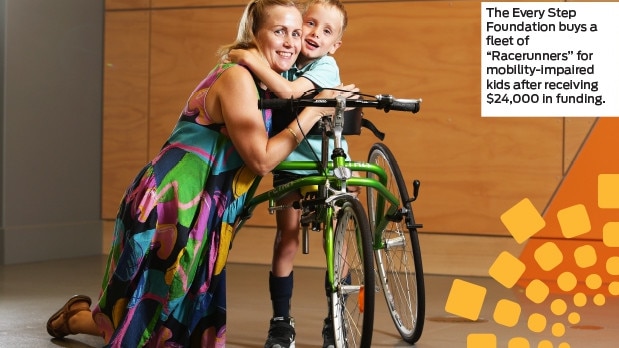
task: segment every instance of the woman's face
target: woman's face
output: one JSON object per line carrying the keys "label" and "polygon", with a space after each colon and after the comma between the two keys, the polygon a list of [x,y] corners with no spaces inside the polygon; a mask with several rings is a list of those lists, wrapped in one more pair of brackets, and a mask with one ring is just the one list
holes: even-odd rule
{"label": "woman's face", "polygon": [[302,18],[298,9],[294,7],[274,6],[269,9],[261,27],[255,35],[258,47],[273,70],[279,73],[286,71],[292,67],[300,51],[302,31]]}

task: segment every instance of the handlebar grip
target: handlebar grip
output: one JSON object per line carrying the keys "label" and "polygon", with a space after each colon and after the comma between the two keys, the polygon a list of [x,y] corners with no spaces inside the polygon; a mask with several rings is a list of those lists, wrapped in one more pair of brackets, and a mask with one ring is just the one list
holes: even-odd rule
{"label": "handlebar grip", "polygon": [[393,99],[393,100],[389,106],[388,106],[390,110],[403,111],[409,111],[413,113],[417,113],[420,109],[420,101],[416,99]]}

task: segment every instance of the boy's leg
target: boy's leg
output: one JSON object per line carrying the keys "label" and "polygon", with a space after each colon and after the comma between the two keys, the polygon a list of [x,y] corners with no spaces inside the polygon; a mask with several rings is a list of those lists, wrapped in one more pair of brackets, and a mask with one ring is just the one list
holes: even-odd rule
{"label": "boy's leg", "polygon": [[[273,308],[274,316],[290,316],[290,302],[292,294],[293,280],[293,266],[295,257],[299,247],[299,227],[300,211],[290,208],[276,212],[277,230],[275,238],[270,276],[270,286],[271,298],[273,302]],[[299,199],[299,194],[291,194],[278,202],[277,205],[287,205]]]}
{"label": "boy's leg", "polygon": [[[269,287],[273,310],[273,317],[270,323],[269,333],[265,347],[287,348],[294,347],[294,322],[290,314],[293,285],[293,261],[299,246],[299,227],[300,211],[290,208],[276,212],[277,230],[274,245],[271,271],[269,275]],[[278,201],[276,205],[287,205],[301,198],[298,193],[293,193]]]}

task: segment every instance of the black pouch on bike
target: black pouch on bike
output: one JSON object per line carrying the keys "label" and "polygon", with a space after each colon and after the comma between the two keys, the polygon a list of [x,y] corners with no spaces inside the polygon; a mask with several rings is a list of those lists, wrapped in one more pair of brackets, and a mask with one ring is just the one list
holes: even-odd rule
{"label": "black pouch on bike", "polygon": [[[361,131],[363,115],[362,108],[357,108],[345,111],[344,116],[344,124],[343,135],[357,135],[361,134]],[[313,126],[308,135],[321,135],[322,133],[321,125],[322,124],[318,123]]]}
{"label": "black pouch on bike", "polygon": [[[295,119],[297,115],[304,109],[299,107],[297,110],[272,109],[272,123],[271,130],[268,137],[272,137],[287,128]],[[343,135],[358,135],[361,133],[363,114],[363,108],[355,108],[344,112],[344,124]],[[318,121],[306,135],[322,135],[322,127]],[[307,98],[313,98],[316,94],[307,96]]]}
{"label": "black pouch on bike", "polygon": [[363,116],[363,108],[356,108],[351,110],[345,111],[344,116],[344,124],[343,135],[360,135],[361,131]]}
{"label": "black pouch on bike", "polygon": [[[363,108],[355,108],[350,110],[346,110],[344,113],[344,124],[343,135],[360,135],[363,122]],[[322,131],[321,126],[319,122],[313,126],[309,133],[311,135],[322,135]]]}
{"label": "black pouch on bike", "polygon": [[284,130],[285,130],[296,117],[296,112],[292,110],[276,109],[272,109],[272,124],[271,129],[269,132],[269,137],[272,137]]}

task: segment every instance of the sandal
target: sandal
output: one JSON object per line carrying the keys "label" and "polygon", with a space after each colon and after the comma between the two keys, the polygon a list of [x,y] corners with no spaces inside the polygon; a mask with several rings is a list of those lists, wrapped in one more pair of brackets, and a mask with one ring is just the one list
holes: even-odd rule
{"label": "sandal", "polygon": [[[69,299],[65,305],[51,316],[47,322],[47,331],[49,335],[55,338],[62,338],[70,334],[76,334],[71,331],[69,325],[69,319],[74,315],[79,312],[83,311],[90,310],[90,306],[92,302],[90,297],[83,295],[75,295]],[[89,307],[82,307],[75,309],[70,309],[73,305],[80,302],[86,302]],[[51,324],[62,316],[63,320],[60,326],[55,328]]]}

